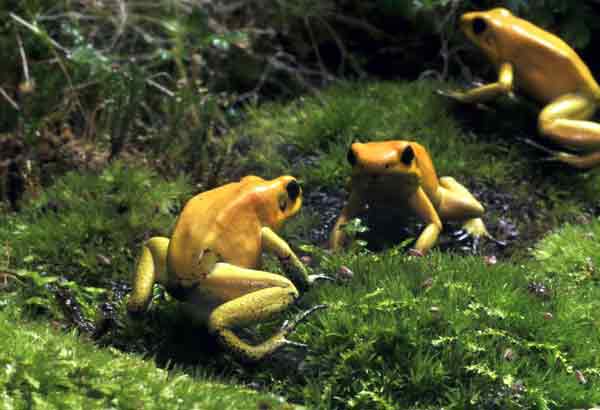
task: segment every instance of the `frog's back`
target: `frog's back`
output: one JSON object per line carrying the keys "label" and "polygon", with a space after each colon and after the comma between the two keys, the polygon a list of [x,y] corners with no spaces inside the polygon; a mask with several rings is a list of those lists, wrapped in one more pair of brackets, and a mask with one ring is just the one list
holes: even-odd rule
{"label": "frog's back", "polygon": [[245,267],[251,267],[255,264],[257,232],[260,228],[252,207],[248,205],[248,194],[249,182],[256,182],[246,179],[255,177],[248,177],[239,182],[232,183],[198,194],[189,200],[178,218],[170,242],[168,258],[169,270],[179,276],[189,275],[192,267],[198,264],[199,260],[209,249],[219,260]]}
{"label": "frog's back", "polygon": [[502,54],[514,65],[516,85],[538,101],[547,103],[565,94],[577,92],[600,96],[600,89],[589,69],[574,50],[565,42],[557,36],[523,19],[511,16],[507,19],[499,22],[505,30],[513,34],[512,36],[501,36],[499,41]]}

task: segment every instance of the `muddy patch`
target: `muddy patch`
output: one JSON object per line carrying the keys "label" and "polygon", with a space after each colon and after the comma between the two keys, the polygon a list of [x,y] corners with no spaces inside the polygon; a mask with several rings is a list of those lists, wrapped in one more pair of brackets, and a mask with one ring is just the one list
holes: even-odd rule
{"label": "muddy patch", "polygon": [[[464,234],[459,223],[446,222],[437,247],[443,251],[466,254],[489,255],[506,258],[518,254],[523,254],[545,233],[552,227],[546,214],[539,206],[539,202],[544,200],[542,192],[532,191],[530,196],[522,197],[511,192],[509,187],[497,187],[483,182],[466,182],[467,187],[482,203],[487,210],[483,219],[489,232],[495,240],[482,239],[478,241]],[[392,207],[368,208],[359,216],[370,230],[360,238],[367,241],[369,250],[380,251],[418,237],[424,227],[422,223],[413,217],[408,217]],[[317,216],[319,222],[310,229],[308,237],[301,238],[305,241],[326,246],[330,232],[345,203],[347,195],[343,190],[333,190],[321,189],[306,193],[304,204],[308,211]]]}

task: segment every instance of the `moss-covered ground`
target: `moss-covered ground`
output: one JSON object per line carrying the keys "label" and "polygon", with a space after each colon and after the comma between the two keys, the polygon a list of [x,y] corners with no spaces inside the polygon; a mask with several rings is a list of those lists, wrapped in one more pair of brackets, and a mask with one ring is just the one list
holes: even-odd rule
{"label": "moss-covered ground", "polygon": [[[535,138],[535,115],[525,108],[512,109],[505,103],[484,110],[457,106],[434,92],[441,84],[425,81],[416,83],[345,84],[292,102],[248,107],[243,124],[225,136],[233,142],[227,179],[253,173],[268,177],[290,172],[302,180],[307,201],[302,213],[283,230],[295,249],[311,257],[311,269],[339,278],[337,282],[316,285],[285,317],[320,302],[330,305],[301,324],[291,338],[311,346],[307,351],[289,349],[260,364],[241,363],[221,349],[204,328],[191,328],[176,304],[157,287],[151,313],[139,322],[126,317],[123,300],[141,241],[155,234],[167,235],[183,202],[196,192],[185,178],[168,181],[141,167],[116,162],[98,175],[69,173],[17,214],[3,216],[0,225],[0,302],[0,394],[9,408],[87,408],[94,404],[99,408],[279,408],[278,396],[314,409],[523,409],[534,408],[561,409],[588,408],[600,402],[599,307],[600,254],[599,235],[600,178],[597,172],[581,173],[543,160],[545,154],[524,143],[522,138]],[[446,233],[442,245],[422,259],[407,255],[406,245],[417,228],[404,232],[404,238],[391,237],[375,249],[360,243],[335,256],[320,246],[334,217],[343,203],[349,166],[344,162],[349,142],[391,139],[415,139],[429,149],[439,175],[451,175],[469,187],[487,207],[486,221],[493,236],[506,242],[506,247],[486,242],[473,253]],[[243,332],[248,339],[258,340],[281,323],[281,318]],[[376,241],[379,230],[368,215],[368,242]],[[275,261],[267,260],[268,269],[280,270]]]}

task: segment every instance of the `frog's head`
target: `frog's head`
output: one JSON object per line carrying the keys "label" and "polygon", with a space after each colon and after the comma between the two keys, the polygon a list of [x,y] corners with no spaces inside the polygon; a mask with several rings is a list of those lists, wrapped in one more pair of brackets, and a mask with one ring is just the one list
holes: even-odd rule
{"label": "frog's head", "polygon": [[347,155],[347,159],[351,166],[353,175],[368,176],[375,181],[378,180],[384,183],[388,181],[397,183],[408,182],[418,182],[421,177],[421,171],[419,168],[414,148],[406,141],[399,141],[388,141],[364,143],[353,143],[350,148]]}
{"label": "frog's head", "polygon": [[302,190],[300,185],[294,176],[285,175],[287,176],[281,176],[273,180],[267,181],[255,190],[255,192],[259,199],[257,205],[257,213],[263,222],[274,229],[278,229],[284,221],[297,213],[300,209],[302,205]]}
{"label": "frog's head", "polygon": [[504,43],[505,37],[510,36],[510,32],[514,29],[511,23],[515,18],[510,11],[504,8],[496,8],[488,11],[483,11],[469,12],[462,15],[460,19],[460,28],[470,41],[478,47],[493,61],[499,61],[501,57],[501,45]]}

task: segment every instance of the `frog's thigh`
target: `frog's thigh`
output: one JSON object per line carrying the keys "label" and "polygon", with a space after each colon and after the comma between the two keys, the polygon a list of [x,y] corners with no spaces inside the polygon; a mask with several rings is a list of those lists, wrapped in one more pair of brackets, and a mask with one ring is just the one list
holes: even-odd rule
{"label": "frog's thigh", "polygon": [[[217,263],[209,274],[202,281],[196,292],[191,296],[202,298],[209,294],[211,299],[217,299],[221,303],[227,302],[253,292],[269,288],[277,288],[290,290],[297,295],[299,293],[292,282],[284,276],[263,271],[239,267],[228,263]],[[201,304],[202,300],[195,300],[196,304]]]}
{"label": "frog's thigh", "polygon": [[128,312],[137,313],[144,311],[147,307],[151,299],[152,293],[152,288],[155,283],[159,283],[164,284],[166,280],[166,261],[169,242],[169,239],[164,237],[153,237],[146,242],[143,246],[142,251],[133,279],[133,289],[130,295],[127,305]]}
{"label": "frog's thigh", "polygon": [[443,220],[463,220],[480,217],[484,214],[484,209],[480,202],[461,184],[451,177],[442,177],[440,180],[439,195],[440,193],[440,203],[438,211]]}
{"label": "frog's thigh", "polygon": [[538,119],[538,126],[540,132],[560,145],[572,148],[579,151],[590,152],[600,150],[600,124],[588,120],[594,113],[597,107],[596,103],[593,98],[578,94],[569,94],[558,98],[545,107],[541,112]]}
{"label": "frog's thigh", "polygon": [[291,281],[284,277],[266,272],[240,268],[224,263],[218,263],[201,287],[212,294],[216,292],[228,300],[214,309],[210,314],[208,320],[209,330],[217,334],[223,344],[245,358],[253,360],[257,360],[277,349],[285,343],[285,334],[282,330],[261,344],[254,346],[247,343],[240,339],[232,330],[237,327],[241,327],[267,319],[273,315],[286,309],[298,297],[299,293]]}

